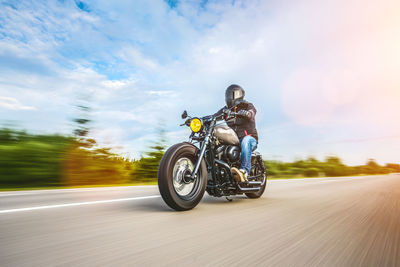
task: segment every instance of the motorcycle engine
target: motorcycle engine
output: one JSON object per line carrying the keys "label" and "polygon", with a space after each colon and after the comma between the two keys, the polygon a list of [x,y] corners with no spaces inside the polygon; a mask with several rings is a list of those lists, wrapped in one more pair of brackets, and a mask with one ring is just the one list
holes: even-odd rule
{"label": "motorcycle engine", "polygon": [[222,159],[230,163],[233,163],[239,161],[240,157],[240,149],[238,146],[230,145],[223,145],[217,148],[217,155]]}
{"label": "motorcycle engine", "polygon": [[227,148],[225,150],[225,157],[231,162],[235,162],[239,160],[240,158],[240,150],[238,146],[234,146],[230,145],[231,146],[227,146]]}

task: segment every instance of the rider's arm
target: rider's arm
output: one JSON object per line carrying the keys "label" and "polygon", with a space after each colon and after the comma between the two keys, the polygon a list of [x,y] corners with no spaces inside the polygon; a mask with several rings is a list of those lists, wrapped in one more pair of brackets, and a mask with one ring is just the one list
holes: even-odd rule
{"label": "rider's arm", "polygon": [[246,118],[250,120],[254,121],[256,113],[257,112],[256,109],[253,104],[249,103],[248,104],[246,109],[239,110],[238,115]]}

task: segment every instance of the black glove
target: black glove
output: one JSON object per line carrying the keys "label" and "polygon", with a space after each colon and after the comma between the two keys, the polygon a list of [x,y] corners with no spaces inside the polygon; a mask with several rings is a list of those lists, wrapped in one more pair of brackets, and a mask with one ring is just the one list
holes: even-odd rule
{"label": "black glove", "polygon": [[239,116],[245,117],[250,119],[252,117],[252,113],[250,111],[244,110],[240,110],[238,113]]}

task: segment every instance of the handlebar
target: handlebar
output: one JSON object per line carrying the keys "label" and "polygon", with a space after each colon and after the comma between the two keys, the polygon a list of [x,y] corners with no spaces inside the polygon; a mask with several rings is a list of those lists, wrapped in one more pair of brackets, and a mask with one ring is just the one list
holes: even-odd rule
{"label": "handlebar", "polygon": [[[232,111],[232,107],[231,109],[227,109],[225,110],[220,114],[216,116],[212,115],[208,115],[201,118],[202,121],[207,122],[215,120],[215,121],[222,120],[228,120],[232,119],[237,116],[239,116],[240,115],[236,112]],[[179,125],[182,126],[189,126],[191,121],[192,117],[188,117],[190,118],[186,119],[185,123]]]}
{"label": "handlebar", "polygon": [[220,120],[228,120],[240,115],[236,112],[232,112],[234,111],[227,110],[216,116],[214,116],[212,115],[203,117],[203,119],[207,120],[211,119]]}

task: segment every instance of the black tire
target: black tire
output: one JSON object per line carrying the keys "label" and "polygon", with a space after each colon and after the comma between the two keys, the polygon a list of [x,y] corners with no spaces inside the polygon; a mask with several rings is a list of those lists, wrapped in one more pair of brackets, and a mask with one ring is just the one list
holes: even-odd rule
{"label": "black tire", "polygon": [[199,203],[203,196],[207,185],[207,169],[204,160],[202,160],[198,173],[198,175],[192,190],[188,196],[180,196],[176,191],[173,182],[173,169],[177,161],[182,158],[188,158],[195,166],[198,156],[198,148],[190,143],[181,143],[174,145],[167,150],[161,160],[158,172],[158,185],[161,196],[168,206],[177,211],[183,211],[192,209]]}
{"label": "black tire", "polygon": [[[245,195],[249,198],[253,199],[260,198],[263,194],[266,188],[267,182],[267,176],[265,170],[265,166],[263,161],[262,160],[258,160],[254,169],[254,171],[252,175],[260,174],[263,173],[265,180],[264,184],[263,184],[258,192],[252,193],[245,193]],[[259,164],[263,164],[264,166],[259,166]],[[262,180],[261,178],[260,180]]]}

